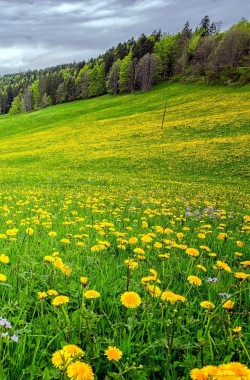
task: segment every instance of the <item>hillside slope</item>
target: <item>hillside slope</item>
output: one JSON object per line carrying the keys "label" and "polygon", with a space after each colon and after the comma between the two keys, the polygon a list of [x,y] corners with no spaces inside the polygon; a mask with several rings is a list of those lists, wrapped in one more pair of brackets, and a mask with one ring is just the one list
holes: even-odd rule
{"label": "hillside slope", "polygon": [[[29,186],[56,185],[78,185],[86,182],[91,184],[120,183],[136,184],[163,181],[169,183],[190,183],[200,185],[225,185],[246,187],[249,177],[249,124],[250,118],[249,103],[250,97],[249,86],[240,89],[173,84],[161,84],[148,93],[114,96],[110,95],[56,106],[32,113],[13,116],[1,116],[0,121],[0,143],[1,181],[3,185],[24,184]],[[162,129],[163,112],[166,99],[167,105],[165,121]]]}

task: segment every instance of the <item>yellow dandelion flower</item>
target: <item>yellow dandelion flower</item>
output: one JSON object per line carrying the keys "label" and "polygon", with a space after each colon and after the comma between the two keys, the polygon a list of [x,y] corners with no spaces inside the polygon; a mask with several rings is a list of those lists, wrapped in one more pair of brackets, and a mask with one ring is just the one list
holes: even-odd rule
{"label": "yellow dandelion flower", "polygon": [[173,230],[169,228],[167,228],[164,230],[164,234],[165,234],[169,235],[173,233]]}
{"label": "yellow dandelion flower", "polygon": [[203,233],[199,233],[198,236],[198,238],[203,239],[207,238],[205,237],[207,236]]}
{"label": "yellow dandelion flower", "polygon": [[145,253],[144,249],[140,248],[135,248],[133,251],[133,252],[141,255],[145,255]]}
{"label": "yellow dandelion flower", "polygon": [[86,277],[82,276],[81,278],[80,276],[80,281],[82,285],[86,285],[88,282],[88,277]]}
{"label": "yellow dandelion flower", "polygon": [[226,240],[228,237],[227,233],[220,233],[217,237],[217,239],[222,240]]}
{"label": "yellow dandelion flower", "polygon": [[52,363],[55,367],[59,369],[63,369],[70,363],[72,359],[70,355],[70,354],[63,350],[57,350],[52,356]]}
{"label": "yellow dandelion flower", "polygon": [[201,307],[206,309],[210,310],[214,308],[215,308],[215,306],[212,302],[208,301],[202,301],[200,304]]}
{"label": "yellow dandelion flower", "polygon": [[30,236],[34,235],[34,229],[32,228],[27,228],[26,230],[26,234]]}
{"label": "yellow dandelion flower", "polygon": [[217,255],[217,254],[212,252],[212,253],[207,254],[211,257],[216,257]]}
{"label": "yellow dandelion flower", "polygon": [[53,299],[52,304],[52,305],[57,306],[59,306],[65,304],[69,302],[69,298],[68,296],[60,295],[58,296],[57,296]]}
{"label": "yellow dandelion flower", "polygon": [[199,264],[195,266],[198,267],[196,268],[203,270],[204,272],[208,271],[206,269],[203,265]]}
{"label": "yellow dandelion flower", "polygon": [[216,264],[217,268],[222,269],[228,272],[232,272],[231,268],[224,262],[219,260],[216,262]]}
{"label": "yellow dandelion flower", "polygon": [[0,274],[0,282],[6,282],[7,281],[7,277],[3,274]]}
{"label": "yellow dandelion flower", "polygon": [[146,243],[150,243],[152,240],[152,238],[148,235],[144,235],[141,239],[142,242]]}
{"label": "yellow dandelion flower", "polygon": [[44,261],[50,262],[54,262],[55,260],[56,259],[52,256],[48,255],[46,256],[44,256],[43,260],[44,258]]}
{"label": "yellow dandelion flower", "polygon": [[73,344],[70,344],[63,346],[63,350],[67,352],[71,357],[78,356],[82,356],[84,355],[84,351],[80,348],[77,346]]}
{"label": "yellow dandelion flower", "polygon": [[85,291],[83,295],[84,295],[85,298],[90,299],[95,299],[100,297],[101,296],[100,293],[94,290],[87,290],[89,291]]}
{"label": "yellow dandelion flower", "polygon": [[191,275],[187,278],[189,282],[189,283],[199,286],[203,283],[202,282],[200,278],[196,276],[192,275]]}
{"label": "yellow dandelion flower", "polygon": [[57,269],[61,269],[62,268],[64,264],[63,265],[63,260],[59,257],[57,257],[54,261],[53,263],[54,267],[59,268]]}
{"label": "yellow dandelion flower", "polygon": [[115,347],[113,347],[109,346],[107,350],[105,352],[106,357],[107,355],[108,360],[113,361],[114,361],[118,362],[121,358],[123,353],[122,352],[122,351]]}
{"label": "yellow dandelion flower", "polygon": [[133,270],[137,268],[138,267],[138,263],[132,259],[128,259],[124,261],[126,262],[125,263],[130,270]]}
{"label": "yellow dandelion flower", "polygon": [[17,229],[10,229],[6,231],[6,234],[9,236],[16,236],[18,231],[20,230]]}
{"label": "yellow dandelion flower", "polygon": [[69,379],[74,380],[94,380],[94,374],[91,366],[83,362],[77,361],[76,362],[69,364],[68,368],[67,369],[67,375]]}
{"label": "yellow dandelion flower", "polygon": [[141,303],[141,299],[139,295],[135,292],[131,291],[132,292],[124,292],[121,296],[121,301],[123,305],[127,308],[137,308]]}
{"label": "yellow dandelion flower", "polygon": [[250,266],[250,260],[247,260],[240,263],[240,264],[244,266],[245,267],[246,267]]}
{"label": "yellow dandelion flower", "polygon": [[132,237],[129,239],[129,243],[132,244],[136,244],[138,242],[138,238],[134,237]]}
{"label": "yellow dandelion flower", "polygon": [[70,244],[70,240],[65,238],[64,238],[60,240],[61,243],[66,244]]}
{"label": "yellow dandelion flower", "polygon": [[154,243],[154,248],[162,248],[163,245],[161,244],[163,243],[157,242]]}
{"label": "yellow dandelion flower", "polygon": [[142,224],[142,228],[148,228],[148,223],[145,221],[143,221]]}
{"label": "yellow dandelion flower", "polygon": [[201,249],[206,251],[209,252],[212,250],[208,247],[203,245],[199,247],[201,248]]}
{"label": "yellow dandelion flower", "polygon": [[57,232],[55,231],[50,231],[48,234],[48,236],[52,237],[56,237],[57,236]]}
{"label": "yellow dandelion flower", "polygon": [[176,303],[178,301],[186,302],[186,298],[183,296],[173,293],[172,291],[166,290],[161,294],[161,298],[163,301],[167,301],[171,303],[172,304]]}
{"label": "yellow dandelion flower", "polygon": [[237,242],[236,240],[236,243],[239,248],[243,247],[244,243],[243,242],[238,240]]}
{"label": "yellow dandelion flower", "polygon": [[156,298],[160,297],[160,296],[162,292],[160,288],[154,285],[149,285],[149,283],[146,287],[147,292],[153,297]]}
{"label": "yellow dandelion flower", "polygon": [[207,377],[203,372],[202,369],[199,369],[195,368],[190,371],[190,376],[192,380],[206,380],[208,379],[208,375]]}
{"label": "yellow dandelion flower", "polygon": [[51,289],[47,291],[47,294],[51,296],[57,296],[58,294],[58,292],[56,290],[52,289]]}
{"label": "yellow dandelion flower", "polygon": [[[242,380],[246,377],[248,379],[250,375],[250,371],[245,365],[238,362],[232,362],[225,365],[221,365],[232,371],[238,376],[242,376],[241,378]],[[219,368],[221,367],[220,365]]]}
{"label": "yellow dandelion flower", "polygon": [[10,261],[8,256],[4,254],[1,254],[0,257],[0,262],[5,263],[3,264],[8,264],[9,262]]}
{"label": "yellow dandelion flower", "polygon": [[228,310],[233,309],[235,302],[231,301],[232,300],[227,300],[222,306],[223,308],[228,309]]}
{"label": "yellow dandelion flower", "polygon": [[38,292],[37,295],[38,295],[38,299],[42,299],[46,298],[48,294],[45,292]]}
{"label": "yellow dandelion flower", "polygon": [[234,252],[234,255],[238,257],[244,256],[243,255],[243,254],[239,252]]}
{"label": "yellow dandelion flower", "polygon": [[0,234],[0,239],[6,239],[7,237],[7,235],[5,234]]}
{"label": "yellow dandelion flower", "polygon": [[240,326],[238,326],[234,328],[233,327],[232,332],[235,334],[240,334],[242,331],[242,327]]}
{"label": "yellow dandelion flower", "polygon": [[199,251],[197,249],[193,248],[187,248],[185,252],[190,256],[195,256],[193,257],[199,256]]}
{"label": "yellow dandelion flower", "polygon": [[235,272],[234,274],[235,278],[237,278],[243,280],[249,277],[250,275],[243,272]]}
{"label": "yellow dandelion flower", "polygon": [[72,273],[72,269],[67,265],[62,265],[62,267],[60,267],[61,272],[67,276],[70,276]]}

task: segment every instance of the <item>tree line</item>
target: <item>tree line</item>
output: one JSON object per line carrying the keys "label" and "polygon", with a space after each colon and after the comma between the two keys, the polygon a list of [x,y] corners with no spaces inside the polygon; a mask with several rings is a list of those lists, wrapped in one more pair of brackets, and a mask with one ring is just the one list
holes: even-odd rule
{"label": "tree line", "polygon": [[189,21],[185,24],[181,32],[171,35],[155,31],[149,36],[142,34],[137,40],[133,38],[108,50],[97,58],[76,63],[60,65],[40,70],[27,71],[16,74],[11,74],[0,77],[0,114],[16,114],[44,108],[51,105],[98,96],[108,93],[114,94],[132,92],[137,90],[146,91],[150,90],[154,84],[169,80],[187,83],[201,83],[240,86],[250,82],[250,22],[244,18],[228,30],[221,33],[220,23],[211,22],[209,17],[205,16],[194,30],[190,29]]}

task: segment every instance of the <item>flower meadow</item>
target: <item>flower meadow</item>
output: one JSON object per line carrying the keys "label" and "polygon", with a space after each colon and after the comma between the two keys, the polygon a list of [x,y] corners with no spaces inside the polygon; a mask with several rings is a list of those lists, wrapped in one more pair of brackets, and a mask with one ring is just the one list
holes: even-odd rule
{"label": "flower meadow", "polygon": [[[249,170],[249,91],[245,88],[217,88],[191,85],[163,84],[147,93],[104,97],[69,103],[26,114],[0,117],[0,337],[0,380],[187,380],[250,380],[249,324],[250,302],[250,270],[249,235],[250,229]],[[162,118],[166,97],[168,101],[163,126]]]}
{"label": "flower meadow", "polygon": [[[1,307],[0,327],[1,331],[1,379],[188,379],[223,378],[219,371],[238,369],[237,379],[249,379],[249,373],[244,366],[249,364],[249,285],[250,271],[249,246],[250,216],[244,213],[246,205],[243,200],[233,205],[225,199],[208,200],[205,196],[194,197],[176,196],[174,191],[164,190],[153,192],[146,190],[116,192],[114,188],[105,193],[100,189],[90,195],[84,189],[65,194],[56,191],[46,194],[41,190],[1,195],[0,273]],[[210,377],[206,374],[206,366],[214,366]]]}

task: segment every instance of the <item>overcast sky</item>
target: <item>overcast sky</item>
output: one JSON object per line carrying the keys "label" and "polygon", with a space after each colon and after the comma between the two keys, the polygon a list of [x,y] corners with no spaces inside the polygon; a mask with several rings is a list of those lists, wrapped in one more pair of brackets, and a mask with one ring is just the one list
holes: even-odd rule
{"label": "overcast sky", "polygon": [[181,31],[186,21],[190,22],[191,27],[195,28],[204,16],[208,15],[212,21],[222,21],[222,29],[226,29],[244,17],[250,19],[250,0],[81,0],[0,0],[1,17],[0,28],[0,75],[31,69],[41,68],[59,64],[85,60],[103,53],[111,47],[132,37],[138,38],[141,33],[150,34],[155,28],[171,34]]}

